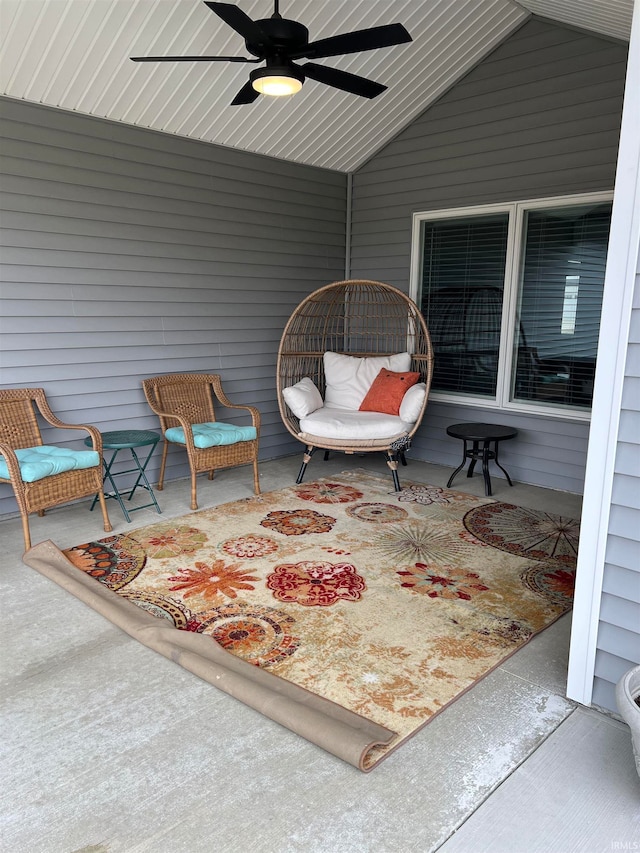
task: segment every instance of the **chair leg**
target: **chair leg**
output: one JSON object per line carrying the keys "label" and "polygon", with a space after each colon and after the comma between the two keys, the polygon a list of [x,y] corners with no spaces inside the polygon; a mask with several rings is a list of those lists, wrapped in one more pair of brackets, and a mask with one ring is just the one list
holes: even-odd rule
{"label": "chair leg", "polygon": [[316,448],[312,446],[307,446],[306,450],[303,456],[303,461],[295,484],[300,484],[302,481],[308,464]]}
{"label": "chair leg", "polygon": [[157,485],[157,490],[163,490],[165,471],[168,449],[168,442],[165,440],[163,443],[163,447],[159,477]]}
{"label": "chair leg", "polygon": [[109,532],[113,530],[109,517],[105,498],[103,488],[101,487],[98,493],[98,500],[99,500],[102,512],[103,520],[104,531]]}
{"label": "chair leg", "polygon": [[23,534],[25,546],[25,551],[29,550],[31,546],[30,532],[28,514],[21,511],[21,515]]}
{"label": "chair leg", "polygon": [[191,472],[191,510],[198,510],[197,497],[196,472],[192,467]]}
{"label": "chair leg", "polygon": [[400,483],[397,471],[398,469],[398,457],[391,451],[386,452],[386,458],[387,464],[390,469],[392,473],[395,491],[397,492],[401,491]]}
{"label": "chair leg", "polygon": [[261,492],[260,490],[259,475],[258,460],[256,456],[253,461],[254,485],[254,493],[259,496]]}

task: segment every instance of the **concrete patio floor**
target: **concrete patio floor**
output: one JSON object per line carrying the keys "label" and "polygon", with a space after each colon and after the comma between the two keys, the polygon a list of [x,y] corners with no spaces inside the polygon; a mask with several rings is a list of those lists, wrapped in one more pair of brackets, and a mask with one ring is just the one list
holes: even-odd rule
{"label": "concrete patio floor", "polygon": [[[0,847],[8,853],[291,853],[428,853],[591,853],[640,849],[640,787],[627,726],[610,715],[577,705],[564,697],[571,615],[564,616],[460,698],[371,773],[364,775],[136,642],[82,603],[22,563],[23,542],[20,518],[0,520],[2,564],[2,791],[0,795]],[[100,514],[86,501],[31,517],[32,542],[51,539],[62,548],[103,536]],[[580,497],[493,478],[494,498],[579,518]],[[219,473],[213,483],[199,477],[200,508],[250,496],[253,476],[246,467]],[[334,456],[329,460],[314,459],[306,473],[309,480],[356,466],[386,475],[382,458]],[[301,460],[298,456],[261,464],[262,490],[267,491],[293,484]],[[165,519],[189,513],[189,483],[185,480],[171,483],[157,495]],[[444,486],[451,469],[410,460],[401,478]],[[115,533],[134,529],[159,519],[153,508],[136,512],[128,525],[115,501],[108,502]],[[466,479],[460,474],[455,487],[482,495],[482,477]]]}

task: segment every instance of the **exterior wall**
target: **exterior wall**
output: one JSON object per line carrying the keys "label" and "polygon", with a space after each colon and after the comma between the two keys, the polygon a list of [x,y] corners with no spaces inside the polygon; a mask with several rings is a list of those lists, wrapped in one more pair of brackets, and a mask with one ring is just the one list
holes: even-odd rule
{"label": "exterior wall", "polygon": [[[353,176],[350,276],[379,279],[409,291],[412,216],[414,212],[613,189],[626,61],[626,46],[534,19],[514,34]],[[589,426],[586,422],[530,415],[431,401],[411,451],[419,458],[447,465],[458,464],[461,451],[460,443],[446,436],[445,425],[459,421],[495,421],[520,429],[518,438],[501,446],[501,457],[514,479],[578,493],[582,492]]]}
{"label": "exterior wall", "polygon": [[615,685],[621,676],[634,665],[640,664],[640,362],[640,256],[635,289],[636,296],[631,318],[631,327],[622,392],[622,403],[616,451],[609,522],[605,554],[603,581],[598,627],[593,694],[593,703],[615,710]]}
{"label": "exterior wall", "polygon": [[[294,306],[313,289],[344,277],[346,197],[346,175],[308,167],[10,100],[2,100],[3,161],[2,166],[3,249],[1,386],[44,387],[55,411],[64,421],[93,423],[103,430],[159,427],[145,401],[139,381],[146,376],[175,372],[219,372],[232,400],[257,404],[263,417],[261,457],[271,458],[300,449],[282,426],[275,395],[275,364],[281,331]],[[168,479],[188,475],[183,453],[171,450]],[[9,485],[0,487],[0,515],[17,511]]]}
{"label": "exterior wall", "polygon": [[636,280],[636,298],[631,321],[631,332],[623,390],[623,396],[613,481],[612,500],[606,549],[596,657],[593,702],[613,709],[615,682],[633,665],[640,664],[640,543],[638,535],[640,528],[640,264]]}
{"label": "exterior wall", "polygon": [[631,32],[606,273],[587,462],[567,682],[567,697],[588,705],[592,703],[616,711],[614,686],[625,672],[640,662],[640,203],[640,113],[637,107],[640,97],[640,6],[636,4]]}
{"label": "exterior wall", "polygon": [[[631,665],[640,663],[640,544],[638,536],[640,529],[640,256],[635,285],[636,296],[631,318],[631,329],[623,388],[622,404],[613,481],[612,500],[605,560],[594,690],[594,702],[610,707],[615,683]],[[604,665],[604,658],[614,659],[607,662],[614,666]]]}

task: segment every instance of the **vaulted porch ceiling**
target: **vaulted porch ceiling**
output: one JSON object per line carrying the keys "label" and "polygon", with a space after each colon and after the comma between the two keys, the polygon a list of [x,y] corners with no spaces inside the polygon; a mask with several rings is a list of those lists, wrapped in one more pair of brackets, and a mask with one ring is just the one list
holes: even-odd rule
{"label": "vaulted porch ceiling", "polygon": [[[173,134],[341,171],[354,171],[533,14],[612,38],[628,41],[634,0],[394,0],[281,0],[281,14],[307,25],[312,40],[363,28],[401,21],[413,36],[410,44],[318,61],[378,81],[390,88],[371,101],[307,80],[301,93],[286,99],[259,98],[253,105],[231,107],[230,103],[254,66],[225,63],[186,63],[138,64],[130,61],[131,55],[194,54],[246,55],[242,39],[199,0],[1,0],[0,13],[0,94]],[[235,0],[252,19],[269,17],[273,10],[272,0]]]}

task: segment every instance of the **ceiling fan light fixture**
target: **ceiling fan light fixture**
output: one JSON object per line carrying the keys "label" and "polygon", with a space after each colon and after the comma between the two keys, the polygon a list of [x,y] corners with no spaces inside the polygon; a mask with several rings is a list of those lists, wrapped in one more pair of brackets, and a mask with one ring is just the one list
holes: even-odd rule
{"label": "ceiling fan light fixture", "polygon": [[291,95],[301,91],[304,80],[304,74],[289,66],[272,66],[255,70],[250,73],[251,84],[254,90],[264,95],[279,97]]}

